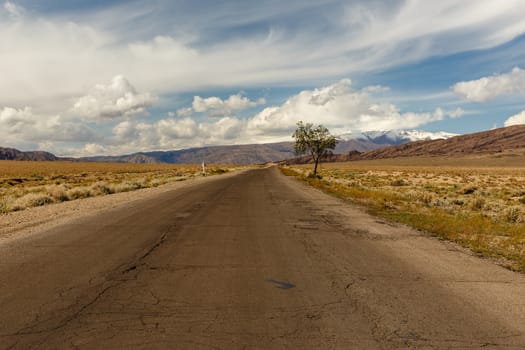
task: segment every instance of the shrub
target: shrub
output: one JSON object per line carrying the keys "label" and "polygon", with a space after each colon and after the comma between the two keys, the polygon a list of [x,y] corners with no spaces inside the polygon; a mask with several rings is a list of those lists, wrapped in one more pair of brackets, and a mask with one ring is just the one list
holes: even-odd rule
{"label": "shrub", "polygon": [[108,182],[100,181],[95,183],[91,186],[91,190],[92,189],[94,195],[104,195],[113,193],[112,189],[110,187],[107,183]]}
{"label": "shrub", "polygon": [[13,210],[22,210],[31,207],[41,206],[47,204],[52,203],[54,199],[45,193],[29,193],[16,199],[12,206]]}
{"label": "shrub", "polygon": [[322,179],[322,176],[318,174],[314,174],[313,172],[309,172],[307,176],[310,179]]}
{"label": "shrub", "polygon": [[471,194],[473,194],[477,189],[477,187],[471,186],[464,188],[461,192],[461,193],[466,195]]}
{"label": "shrub", "polygon": [[403,179],[397,179],[393,181],[389,184],[392,186],[405,186],[407,185],[407,181],[406,183]]}
{"label": "shrub", "polygon": [[228,172],[227,170],[220,168],[214,168],[209,171],[210,174],[222,174]]}
{"label": "shrub", "polygon": [[504,214],[504,218],[506,222],[512,223],[516,223],[521,221],[522,213],[520,208],[515,206],[509,208],[505,210]]}
{"label": "shrub", "polygon": [[460,206],[463,206],[464,205],[464,201],[463,201],[459,199],[454,199],[453,201],[452,199],[452,204]]}
{"label": "shrub", "polygon": [[5,213],[9,211],[9,207],[7,198],[4,197],[0,199],[0,213]]}
{"label": "shrub", "polygon": [[83,186],[81,187],[77,187],[69,189],[66,193],[69,200],[73,200],[78,199],[91,197],[92,195],[90,187]]}
{"label": "shrub", "polygon": [[426,205],[430,205],[433,201],[434,199],[434,195],[431,193],[424,193],[419,196],[419,200]]}
{"label": "shrub", "polygon": [[477,197],[472,201],[471,205],[472,209],[476,210],[480,210],[484,208],[485,204],[485,199],[481,197]]}
{"label": "shrub", "polygon": [[53,201],[61,202],[70,200],[67,194],[67,190],[66,186],[62,185],[56,185],[54,186],[48,186],[46,189],[47,193],[55,200]]}

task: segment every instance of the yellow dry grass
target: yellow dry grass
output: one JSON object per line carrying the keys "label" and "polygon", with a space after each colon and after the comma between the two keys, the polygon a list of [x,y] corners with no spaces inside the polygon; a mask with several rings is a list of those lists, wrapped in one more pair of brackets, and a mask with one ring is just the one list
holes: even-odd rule
{"label": "yellow dry grass", "polygon": [[[201,166],[195,165],[146,164],[110,163],[52,162],[0,161],[0,213],[21,210],[31,207],[77,199],[128,191],[150,187],[154,187],[175,181],[182,181],[195,176],[201,176]],[[231,166],[212,166],[207,168],[207,175],[221,174],[235,168]]]}
{"label": "yellow dry grass", "polygon": [[432,233],[442,238],[451,240],[471,249],[480,255],[501,258],[501,263],[511,269],[525,271],[525,157],[497,158],[493,157],[473,158],[458,158],[411,158],[322,164],[320,174],[323,179],[307,178],[311,165],[294,166],[283,170],[300,178],[312,185],[335,195],[366,207],[373,213]]}

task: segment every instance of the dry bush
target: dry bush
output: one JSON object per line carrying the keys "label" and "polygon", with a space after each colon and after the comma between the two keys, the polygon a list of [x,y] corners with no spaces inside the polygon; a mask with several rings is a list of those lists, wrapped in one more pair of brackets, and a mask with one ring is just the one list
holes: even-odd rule
{"label": "dry bush", "polygon": [[54,201],[59,202],[68,201],[69,197],[67,193],[68,188],[64,185],[50,185],[52,186],[47,186],[46,191],[54,200]]}
{"label": "dry bush", "polygon": [[423,193],[419,195],[419,201],[426,205],[431,205],[434,200],[435,197],[433,193]]}
{"label": "dry bush", "polygon": [[66,193],[69,200],[73,200],[91,197],[92,196],[91,187],[85,186],[80,186],[78,187],[74,187],[70,189],[68,189]]}
{"label": "dry bush", "polygon": [[[4,213],[14,210],[20,210],[27,206],[32,206],[78,199],[157,186],[177,181],[182,181],[201,173],[201,165],[145,164],[113,163],[50,162],[10,161],[0,161],[0,213]],[[225,166],[221,165],[212,174],[223,173],[240,167]],[[16,206],[13,204],[17,200]]]}
{"label": "dry bush", "polygon": [[91,186],[91,192],[93,196],[101,195],[105,195],[110,194],[115,192],[111,189],[111,187],[107,182],[103,181],[98,181]]}
{"label": "dry bush", "polygon": [[53,202],[53,198],[49,194],[45,193],[29,193],[21,197],[15,199],[11,205],[12,211],[23,210],[27,208],[45,205]]}
{"label": "dry bush", "polygon": [[484,208],[486,201],[483,197],[476,197],[472,200],[471,204],[471,208],[474,210],[481,210]]}
{"label": "dry bush", "polygon": [[393,180],[390,184],[392,186],[405,186],[409,184],[404,180],[402,179],[395,179],[397,180]]}
{"label": "dry bush", "polygon": [[504,212],[503,214],[504,220],[510,223],[518,223],[523,221],[523,214],[521,208],[520,208],[516,206],[515,206],[507,208]]}

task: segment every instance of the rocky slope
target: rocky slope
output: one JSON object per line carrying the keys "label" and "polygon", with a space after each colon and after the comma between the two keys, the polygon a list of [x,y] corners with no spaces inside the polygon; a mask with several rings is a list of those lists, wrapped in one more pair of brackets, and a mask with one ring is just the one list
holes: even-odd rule
{"label": "rocky slope", "polygon": [[59,158],[49,152],[37,151],[23,152],[16,149],[10,148],[6,148],[0,147],[0,160],[11,160],[34,161],[55,161],[59,159]]}
{"label": "rocky slope", "polygon": [[517,125],[513,126],[475,133],[457,136],[447,139],[411,142],[396,146],[382,148],[363,153],[360,158],[365,159],[396,158],[401,157],[426,156],[451,156],[482,153],[498,153],[511,150],[521,149],[525,149],[525,125]]}

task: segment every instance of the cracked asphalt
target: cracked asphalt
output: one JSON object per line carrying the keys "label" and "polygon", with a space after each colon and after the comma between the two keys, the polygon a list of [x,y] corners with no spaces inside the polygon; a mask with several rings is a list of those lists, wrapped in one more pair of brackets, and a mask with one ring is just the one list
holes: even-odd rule
{"label": "cracked asphalt", "polygon": [[446,243],[400,225],[391,224],[370,216],[358,209],[284,176],[275,168],[264,168],[165,192],[152,199],[137,200],[99,214],[88,216],[25,238],[0,245],[0,349],[479,349],[525,349],[525,276],[511,272]]}

